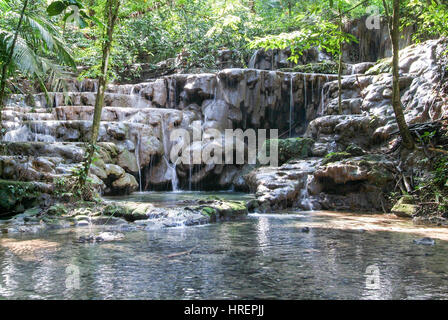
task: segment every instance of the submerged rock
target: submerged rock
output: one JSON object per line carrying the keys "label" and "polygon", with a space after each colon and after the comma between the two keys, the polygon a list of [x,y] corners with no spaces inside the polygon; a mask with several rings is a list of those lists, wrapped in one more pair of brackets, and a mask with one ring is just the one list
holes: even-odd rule
{"label": "submerged rock", "polygon": [[126,236],[122,233],[114,232],[102,232],[97,235],[81,236],[80,236],[77,241],[79,243],[95,243],[106,242],[123,240]]}
{"label": "submerged rock", "polygon": [[425,238],[417,239],[413,240],[414,243],[418,245],[426,245],[430,246],[435,245],[435,240],[431,238],[427,237],[423,237]]}

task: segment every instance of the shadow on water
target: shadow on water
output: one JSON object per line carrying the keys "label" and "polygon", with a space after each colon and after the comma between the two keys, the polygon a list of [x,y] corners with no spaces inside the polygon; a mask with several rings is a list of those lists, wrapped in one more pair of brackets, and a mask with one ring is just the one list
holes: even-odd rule
{"label": "shadow on water", "polygon": [[[81,244],[73,242],[83,231],[78,229],[56,230],[42,234],[0,237],[0,296],[7,298],[122,299],[347,299],[446,299],[448,280],[448,242],[436,238],[435,246],[418,246],[412,241],[428,232],[443,238],[448,229],[414,227],[405,220],[376,215],[355,215],[325,212],[303,212],[289,215],[250,215],[246,220],[191,227],[129,232],[123,241],[97,244]],[[66,289],[66,268],[70,265],[78,266],[80,271],[80,289]],[[373,289],[366,286],[367,268],[373,265],[379,268],[378,287]],[[310,228],[309,232],[302,232],[305,226]]]}

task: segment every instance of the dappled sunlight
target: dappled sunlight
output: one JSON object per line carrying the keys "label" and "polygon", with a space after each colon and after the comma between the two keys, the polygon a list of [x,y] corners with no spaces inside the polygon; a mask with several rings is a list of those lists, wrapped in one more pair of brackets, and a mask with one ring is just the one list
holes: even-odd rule
{"label": "dappled sunlight", "polygon": [[295,221],[291,223],[294,227],[301,228],[307,226],[313,228],[349,230],[363,230],[369,232],[374,232],[381,231],[414,234],[417,236],[428,237],[448,241],[448,228],[444,227],[420,226],[414,225],[411,220],[398,217],[392,214],[363,214],[347,213],[323,211],[309,212],[309,219],[304,220],[299,222]]}
{"label": "dappled sunlight", "polygon": [[61,244],[56,242],[38,239],[28,240],[18,240],[11,238],[0,238],[0,246],[6,249],[10,252],[17,256],[26,261],[35,261],[39,259],[38,254],[46,253],[57,250]]}

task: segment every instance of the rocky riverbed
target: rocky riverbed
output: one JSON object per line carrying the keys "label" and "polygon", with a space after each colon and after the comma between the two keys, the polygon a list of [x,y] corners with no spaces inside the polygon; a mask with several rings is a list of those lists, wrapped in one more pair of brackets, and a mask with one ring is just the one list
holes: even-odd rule
{"label": "rocky riverbed", "polygon": [[[176,193],[167,197],[171,200],[166,199],[167,194],[159,193],[158,205],[145,201],[145,193],[140,194],[139,202],[134,200],[130,197],[114,200],[103,200],[96,202],[58,203],[47,208],[34,207],[8,219],[0,220],[0,233],[37,233],[44,230],[72,228],[82,228],[105,227],[109,230],[116,231],[145,230],[172,227],[180,227],[206,224],[212,222],[243,219],[248,213],[246,202],[244,199],[245,195],[236,194],[224,199],[220,198],[219,193],[213,196],[205,195],[201,197],[201,193]],[[147,195],[154,201],[154,197],[151,193]]]}

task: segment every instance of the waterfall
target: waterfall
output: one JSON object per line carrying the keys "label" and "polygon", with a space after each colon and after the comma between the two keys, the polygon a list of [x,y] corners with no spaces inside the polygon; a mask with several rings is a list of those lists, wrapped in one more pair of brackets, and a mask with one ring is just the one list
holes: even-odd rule
{"label": "waterfall", "polygon": [[307,102],[307,94],[306,79],[306,74],[303,74],[304,90],[304,106],[306,112]]}
{"label": "waterfall", "polygon": [[166,163],[167,167],[167,171],[165,177],[171,180],[172,187],[173,191],[178,191],[179,189],[179,180],[177,174],[176,167],[176,163],[172,164],[170,163],[169,156],[169,151],[170,149],[168,144],[169,142],[167,139],[167,133],[165,122],[162,116],[161,121],[162,131],[164,152],[163,157]]}
{"label": "waterfall", "polygon": [[337,143],[334,141],[332,141],[329,145],[328,151],[329,153],[333,152],[337,152]]}
{"label": "waterfall", "polygon": [[176,169],[176,164],[171,164],[167,156],[165,154],[164,157],[163,157],[166,163],[167,167],[167,174],[165,177],[170,179],[171,181],[173,191],[178,191],[179,189],[179,182]]}
{"label": "waterfall", "polygon": [[320,116],[323,116],[324,114],[324,88],[322,85],[321,96],[320,111]]}
{"label": "waterfall", "polygon": [[142,192],[142,179],[140,163],[140,152],[141,142],[141,138],[140,131],[137,136],[137,145],[135,149],[135,153],[138,170],[139,178],[139,191]]}
{"label": "waterfall", "polygon": [[189,191],[192,191],[192,177],[193,165],[190,165],[189,170]]}
{"label": "waterfall", "polygon": [[312,179],[312,175],[307,175],[303,189],[301,190],[300,197],[300,205],[306,210],[313,210],[313,204],[310,199],[309,197],[308,188],[309,180]]}
{"label": "waterfall", "polygon": [[136,87],[137,86],[133,85],[130,94],[134,103],[134,107],[137,108],[142,108],[146,107],[146,105],[140,93],[141,92],[137,92]]}
{"label": "waterfall", "polygon": [[324,92],[324,87],[326,82],[327,84],[328,80],[328,76],[324,76],[326,77],[326,81],[325,82],[323,86],[322,84],[321,95],[321,100],[319,108],[320,110],[319,116],[324,116],[325,110]]}
{"label": "waterfall", "polygon": [[311,103],[314,103],[314,83],[315,77],[313,76],[310,77],[311,85]]}
{"label": "waterfall", "polygon": [[12,130],[7,132],[3,137],[3,141],[16,142],[21,142],[28,141],[28,138],[30,134],[29,128],[25,125],[23,125],[17,129]]}
{"label": "waterfall", "polygon": [[256,50],[252,56],[251,56],[248,66],[248,68],[253,69],[255,69],[255,65],[259,51],[260,50]]}
{"label": "waterfall", "polygon": [[290,139],[292,136],[292,124],[293,118],[292,120],[294,104],[293,89],[293,74],[291,74],[290,79],[290,101],[289,120],[289,135]]}

